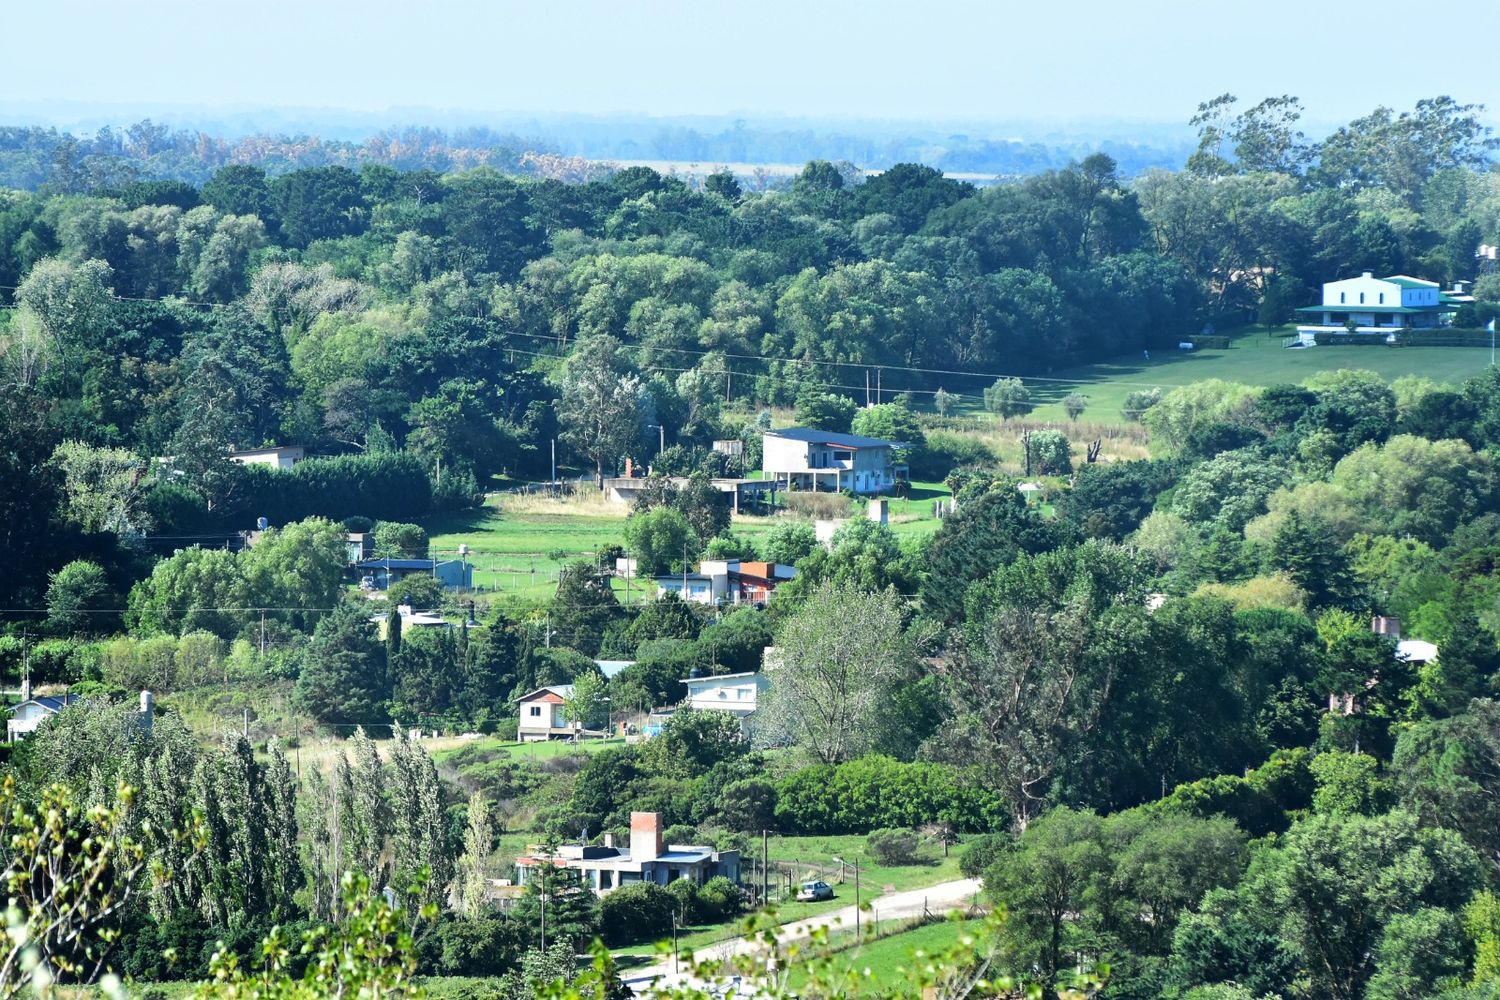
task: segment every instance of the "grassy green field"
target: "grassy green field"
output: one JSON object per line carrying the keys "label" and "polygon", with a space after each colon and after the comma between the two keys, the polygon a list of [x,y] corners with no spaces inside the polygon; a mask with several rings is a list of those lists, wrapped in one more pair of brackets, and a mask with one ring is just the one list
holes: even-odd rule
{"label": "grassy green field", "polygon": [[887,991],[909,985],[915,997],[916,988],[908,971],[918,963],[917,952],[940,952],[952,946],[967,927],[964,923],[942,921],[921,926],[823,956],[813,953],[787,970],[786,986],[793,991],[804,990],[814,973],[821,985],[838,985],[842,993],[853,996],[864,992]]}
{"label": "grassy green field", "polygon": [[[608,545],[624,543],[624,524],[630,508],[586,495],[557,501],[501,495],[474,510],[438,515],[425,521],[433,549],[440,558],[451,558],[461,545],[467,545],[476,587],[520,600],[546,600],[555,592],[558,570],[575,559],[590,557]],[[937,530],[940,523],[932,514],[932,500],[951,495],[941,483],[914,483],[910,499],[890,499],[890,525],[899,537],[923,537]],[[735,535],[755,541],[770,532],[779,520],[775,517],[737,516],[730,528]],[[612,582],[620,599],[630,604],[656,594],[651,581],[639,581],[630,586],[618,579]],[[856,506],[850,516],[862,516],[862,507]]]}
{"label": "grassy green field", "polygon": [[[767,852],[772,865],[792,865],[797,881],[821,878],[833,885],[835,898],[818,902],[780,901],[774,907],[776,921],[786,923],[855,904],[853,868],[845,866],[841,882],[835,856],[860,863],[860,902],[875,903],[870,919],[878,919],[878,897],[883,893],[917,888],[961,878],[958,868],[959,849],[951,848],[949,857],[943,859],[940,848],[925,846],[923,863],[909,866],[881,866],[868,859],[865,836],[773,837],[768,839]],[[740,933],[741,920],[729,923],[695,926],[687,929],[679,938],[679,946],[686,950],[700,949]],[[759,841],[752,843],[755,871],[750,857],[742,858],[742,878],[749,885],[758,877]],[[616,953],[622,956],[646,957],[656,954],[656,945],[647,943],[623,949]]]}
{"label": "grassy green field", "polygon": [[[1191,351],[1154,350],[1149,361],[1136,354],[1106,362],[1052,373],[1049,381],[1026,379],[1028,386],[1040,404],[1031,416],[1040,420],[1067,420],[1059,401],[1075,390],[1090,397],[1083,421],[1117,421],[1126,395],[1135,390],[1159,386],[1165,389],[1213,378],[1258,385],[1300,382],[1321,371],[1344,368],[1372,370],[1388,380],[1409,375],[1425,376],[1439,382],[1459,382],[1483,370],[1491,360],[1488,348],[1397,346],[1324,347],[1290,350],[1281,345],[1293,328],[1279,327],[1269,337],[1262,327],[1238,333],[1228,349]],[[980,411],[977,401],[966,400],[969,411]]]}

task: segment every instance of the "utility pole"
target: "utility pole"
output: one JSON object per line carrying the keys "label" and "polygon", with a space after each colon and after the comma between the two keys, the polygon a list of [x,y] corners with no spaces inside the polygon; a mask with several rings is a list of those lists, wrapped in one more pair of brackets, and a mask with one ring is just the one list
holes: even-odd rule
{"label": "utility pole", "polygon": [[769,905],[768,844],[768,831],[763,828],[762,833],[762,850],[761,854],[762,870],[762,905]]}
{"label": "utility pole", "polygon": [[555,494],[557,489],[556,457],[556,440],[555,437],[551,439],[551,473],[550,488],[551,492]]}

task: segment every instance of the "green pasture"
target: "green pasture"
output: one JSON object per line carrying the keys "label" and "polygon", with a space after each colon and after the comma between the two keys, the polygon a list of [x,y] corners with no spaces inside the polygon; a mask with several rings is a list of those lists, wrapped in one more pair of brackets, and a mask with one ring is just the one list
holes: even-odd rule
{"label": "green pasture", "polygon": [[[546,600],[555,592],[559,569],[578,558],[590,558],[608,545],[624,543],[624,524],[629,509],[622,504],[616,513],[541,512],[533,510],[509,512],[492,498],[480,509],[440,514],[425,521],[433,551],[441,558],[454,558],[460,545],[467,545],[476,588],[523,600]],[[932,501],[951,495],[943,483],[915,482],[909,499],[890,498],[890,527],[900,537],[922,538],[936,531],[940,523],[932,514]],[[735,535],[758,541],[779,522],[775,517],[738,516],[730,529]],[[633,603],[655,594],[649,581],[636,581],[628,589],[622,579],[612,583],[622,602]],[[856,504],[850,516],[864,517],[863,506]]]}
{"label": "green pasture", "polygon": [[[787,970],[787,986],[794,991],[804,989],[815,970],[821,984],[841,983],[851,996],[867,992],[883,993],[905,986],[915,997],[916,989],[909,971],[919,964],[915,953],[920,950],[928,955],[941,952],[953,946],[968,925],[958,922],[938,921],[821,956],[815,949],[805,959],[794,964]],[[829,943],[836,945],[839,935],[834,935]]]}
{"label": "green pasture", "polygon": [[[1129,392],[1156,387],[1166,389],[1212,378],[1257,385],[1300,382],[1319,372],[1340,369],[1367,369],[1390,381],[1405,376],[1424,376],[1440,383],[1456,383],[1480,372],[1491,363],[1489,348],[1400,346],[1326,346],[1293,350],[1281,346],[1293,327],[1276,327],[1268,335],[1264,328],[1252,328],[1234,335],[1229,348],[1183,351],[1172,349],[1152,349],[1149,361],[1138,353],[1091,365],[1062,370],[1025,381],[1039,403],[1030,418],[1045,421],[1066,421],[1060,400],[1075,391],[1089,396],[1089,405],[1080,420],[1103,423],[1121,422],[1120,411]],[[983,412],[979,399],[965,398],[963,409],[970,413]]]}
{"label": "green pasture", "polygon": [[[865,920],[879,921],[878,897],[884,893],[918,888],[961,878],[958,866],[960,849],[955,845],[946,859],[937,845],[924,845],[920,863],[906,866],[881,866],[869,858],[864,835],[840,836],[775,836],[767,839],[767,855],[773,866],[791,864],[796,874],[793,883],[820,878],[834,886],[834,899],[815,902],[779,901],[774,906],[775,921],[785,924],[855,904],[854,870],[851,864],[840,867],[835,857],[859,864],[860,902],[871,905]],[[684,952],[706,947],[741,933],[743,917],[729,923],[689,926],[679,937],[679,946]],[[747,886],[759,881],[760,839],[752,838],[749,850],[741,860],[741,879]],[[642,959],[657,954],[656,944],[644,943],[616,951],[617,955]],[[773,876],[779,876],[779,869],[773,867]],[[773,892],[778,885],[773,878]]]}

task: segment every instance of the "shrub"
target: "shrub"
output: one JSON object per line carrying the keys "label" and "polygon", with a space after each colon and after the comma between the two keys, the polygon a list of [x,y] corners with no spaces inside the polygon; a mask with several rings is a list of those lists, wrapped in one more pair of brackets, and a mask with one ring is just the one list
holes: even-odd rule
{"label": "shrub", "polygon": [[964,466],[994,466],[996,458],[993,452],[981,438],[973,435],[953,431],[937,430],[927,437],[926,446],[912,455],[910,465],[912,478],[923,481],[941,480],[956,468]]}
{"label": "shrub", "polygon": [[638,882],[625,885],[605,895],[600,902],[600,921],[605,942],[612,946],[623,946],[642,941],[656,941],[670,934],[678,904],[676,897],[666,889],[654,883]]}
{"label": "shrub", "polygon": [[725,876],[715,876],[698,889],[697,896],[700,916],[704,919],[717,922],[731,918],[741,912],[745,904],[745,895],[742,889]]}
{"label": "shrub", "polygon": [[920,842],[918,835],[913,830],[903,829],[879,829],[868,835],[867,844],[872,855],[879,864],[886,866],[907,866],[919,863],[917,853]]}
{"label": "shrub", "polygon": [[1008,834],[998,833],[987,833],[976,836],[967,843],[960,857],[959,866],[961,873],[967,878],[980,878],[1011,845],[1014,841]]}
{"label": "shrub", "polygon": [[1163,392],[1159,387],[1146,390],[1136,390],[1128,393],[1122,406],[1122,416],[1128,421],[1138,423],[1142,421],[1145,412],[1161,400]]}
{"label": "shrub", "polygon": [[812,519],[835,519],[850,517],[851,505],[850,497],[841,493],[794,491],[782,494],[782,502],[789,511]]}
{"label": "shrub", "polygon": [[698,843],[698,832],[695,827],[685,824],[679,824],[666,828],[663,832],[663,839],[665,843],[670,844],[689,845]]}
{"label": "shrub", "polygon": [[687,923],[694,923],[704,918],[697,886],[690,878],[679,878],[669,884],[666,889],[675,902],[675,908],[680,920]]}
{"label": "shrub", "polygon": [[984,390],[984,401],[986,409],[1004,418],[1008,418],[1025,415],[1031,411],[1033,407],[1029,390],[1019,378],[999,378],[989,387]]}

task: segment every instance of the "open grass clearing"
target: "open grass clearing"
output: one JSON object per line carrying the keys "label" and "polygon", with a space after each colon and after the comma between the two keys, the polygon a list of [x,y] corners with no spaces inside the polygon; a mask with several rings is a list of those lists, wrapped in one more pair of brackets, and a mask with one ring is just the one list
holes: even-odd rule
{"label": "open grass clearing", "polygon": [[910,970],[919,965],[918,951],[928,955],[948,949],[969,929],[966,923],[954,921],[937,921],[869,940],[862,944],[848,944],[853,929],[839,929],[831,933],[825,949],[809,948],[786,970],[786,985],[794,991],[805,989],[814,972],[821,984],[841,984],[852,996],[867,992],[886,992],[906,987],[912,996],[917,995]]}
{"label": "open grass clearing", "polygon": [[[1440,383],[1459,382],[1482,371],[1490,362],[1489,348],[1401,346],[1328,346],[1293,350],[1281,346],[1293,327],[1277,327],[1268,335],[1264,328],[1253,328],[1234,335],[1229,348],[1182,351],[1173,349],[1153,350],[1148,361],[1139,353],[1052,373],[1045,379],[1025,379],[1038,405],[1026,420],[1033,422],[1054,422],[1064,429],[1070,423],[1060,402],[1074,391],[1089,397],[1081,422],[1119,423],[1125,398],[1130,392],[1160,386],[1163,390],[1213,378],[1253,385],[1300,383],[1318,372],[1341,369],[1367,369],[1388,380],[1410,375],[1424,376]],[[978,400],[966,399],[961,413],[982,414]]]}
{"label": "open grass clearing", "polygon": [[[941,848],[928,844],[922,850],[922,863],[906,866],[880,866],[868,857],[865,835],[837,836],[774,836],[767,839],[767,853],[772,866],[773,890],[786,887],[786,875],[790,875],[793,888],[803,880],[824,879],[835,889],[833,899],[802,903],[790,898],[778,900],[773,908],[777,923],[788,923],[851,906],[855,903],[854,868],[847,864],[841,869],[835,857],[860,864],[859,902],[870,904],[869,919],[879,921],[879,895],[960,879],[958,867],[959,847],[950,848],[950,856],[943,859]],[[679,935],[679,947],[685,950],[701,949],[743,933],[743,916],[728,922],[691,926]],[[752,838],[750,855],[741,859],[741,877],[747,886],[759,880],[760,840]],[[640,958],[657,955],[656,943],[644,943],[617,950],[616,954]]]}

